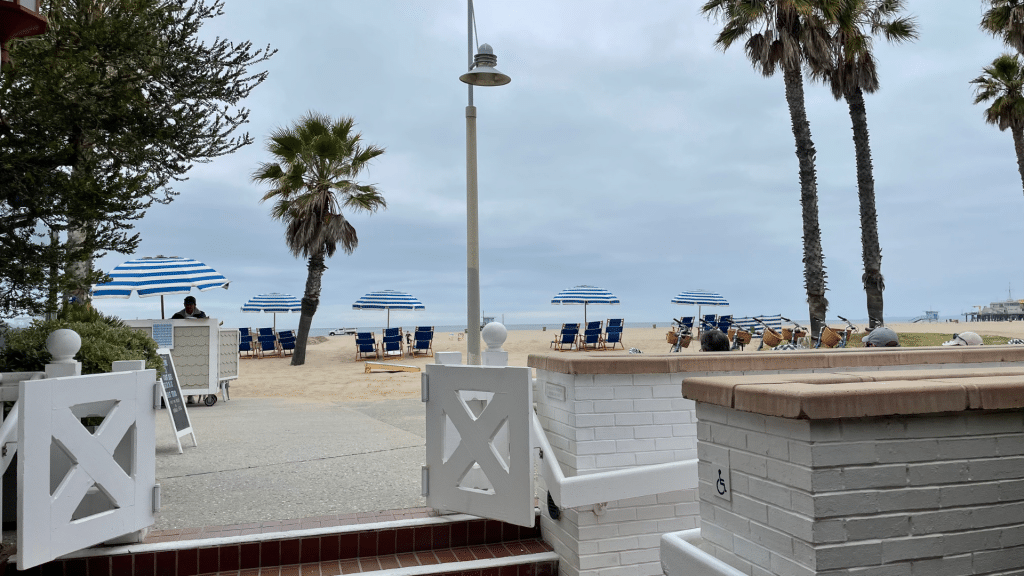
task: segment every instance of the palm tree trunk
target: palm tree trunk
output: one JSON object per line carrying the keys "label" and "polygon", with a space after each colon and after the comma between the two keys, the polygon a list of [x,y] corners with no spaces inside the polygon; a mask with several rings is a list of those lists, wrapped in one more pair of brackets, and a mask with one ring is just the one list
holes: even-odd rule
{"label": "palm tree trunk", "polygon": [[828,303],[825,297],[826,285],[818,211],[815,164],[815,151],[805,107],[801,72],[798,66],[786,65],[784,71],[785,93],[790,113],[799,165],[803,230],[803,254],[805,287],[809,309],[812,337],[817,337],[824,324]]}
{"label": "palm tree trunk", "polygon": [[1022,184],[1024,184],[1024,125],[1013,123],[1011,126],[1011,132],[1013,137],[1019,172],[1022,180]]}
{"label": "palm tree trunk", "polygon": [[324,262],[324,256],[321,252],[311,256],[308,263],[308,272],[305,290],[301,303],[300,321],[291,365],[295,366],[304,365],[307,341],[313,317],[318,307],[323,273],[326,269]]}
{"label": "palm tree trunk", "polygon": [[884,324],[883,303],[884,279],[881,272],[881,250],[879,240],[872,165],[865,105],[862,91],[859,87],[855,87],[845,95],[848,105],[851,119],[855,149],[861,228],[862,254],[864,270],[862,282],[865,291],[869,325],[872,328]]}

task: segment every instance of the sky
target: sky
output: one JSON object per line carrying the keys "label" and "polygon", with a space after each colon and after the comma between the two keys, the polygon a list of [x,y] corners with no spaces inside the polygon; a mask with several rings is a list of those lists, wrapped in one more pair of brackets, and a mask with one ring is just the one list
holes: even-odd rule
{"label": "sky", "polygon": [[[559,290],[583,284],[607,288],[621,299],[619,307],[587,307],[590,318],[662,323],[697,310],[669,303],[681,290],[706,289],[723,294],[733,315],[780,314],[806,320],[797,160],[781,75],[765,79],[750,66],[739,45],[724,53],[713,46],[719,24],[700,15],[700,2],[643,0],[475,0],[478,41],[493,46],[500,70],[513,78],[507,86],[473,89],[478,118],[481,309],[509,325],[581,321],[582,307],[549,304]],[[242,104],[252,111],[245,129],[256,142],[234,154],[193,168],[170,205],[154,205],[136,227],[143,241],[135,255],[109,254],[96,262],[105,271],[128,259],[169,254],[202,260],[232,280],[228,290],[193,291],[202,309],[228,326],[269,325],[269,317],[240,313],[243,302],[267,291],[302,295],[307,275],[305,261],[289,254],[283,228],[260,200],[266,189],[249,178],[258,164],[271,159],[264,146],[269,131],[292,123],[307,111],[354,118],[365,141],[387,149],[360,178],[382,190],[389,207],[375,214],[349,214],[360,241],[352,256],[339,251],[329,262],[313,327],[384,326],[384,312],[352,310],[352,303],[368,292],[387,289],[409,292],[425,303],[425,311],[391,313],[391,325],[464,325],[466,321],[466,85],[457,79],[467,68],[466,2],[459,0],[318,0],[285,4],[263,0],[225,0],[224,14],[205,25],[202,34],[279,50],[263,67],[270,75]],[[908,12],[916,18],[921,38],[905,45],[874,44],[882,89],[866,97],[883,259],[886,319],[910,318],[935,309],[946,319],[1008,297],[1024,298],[1020,240],[1024,234],[1024,199],[1010,134],[985,123],[969,82],[1005,48],[979,29],[981,2],[908,1]],[[826,88],[805,79],[806,106],[815,147],[822,241],[828,276],[829,318],[866,319],[854,153],[848,108]],[[159,317],[159,298],[93,301],[98,308],[126,319]],[[277,326],[297,326],[298,314],[278,315]],[[167,297],[167,316],[180,307],[179,297]]]}

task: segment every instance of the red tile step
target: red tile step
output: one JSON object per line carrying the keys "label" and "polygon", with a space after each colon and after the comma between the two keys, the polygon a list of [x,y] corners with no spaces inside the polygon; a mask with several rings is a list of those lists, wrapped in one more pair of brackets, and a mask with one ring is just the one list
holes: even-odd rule
{"label": "red tile step", "polygon": [[206,573],[200,576],[334,576],[357,573],[373,573],[373,576],[408,575],[424,576],[457,574],[461,576],[557,576],[557,557],[546,543],[537,539],[531,539],[467,547],[461,547],[382,555],[284,565],[221,571]]}
{"label": "red tile step", "polygon": [[423,576],[459,572],[461,576],[554,576],[557,572],[557,557],[540,537],[539,521],[531,529],[461,514],[452,516],[406,517],[359,524],[313,526],[308,522],[282,524],[281,531],[225,531],[181,530],[179,534],[164,534],[135,545],[87,549],[25,571],[18,571],[9,563],[0,575],[24,574],[34,576],[192,576],[207,575],[252,576],[267,575],[335,575],[374,571],[376,575]]}

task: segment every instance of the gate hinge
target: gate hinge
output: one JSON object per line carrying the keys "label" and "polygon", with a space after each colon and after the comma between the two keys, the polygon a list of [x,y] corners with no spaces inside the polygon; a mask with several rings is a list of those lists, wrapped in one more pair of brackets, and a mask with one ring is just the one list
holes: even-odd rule
{"label": "gate hinge", "polygon": [[152,509],[154,513],[160,512],[161,506],[161,496],[160,485],[156,484],[153,488],[152,493]]}
{"label": "gate hinge", "polygon": [[424,497],[428,496],[429,492],[429,468],[426,464],[421,467],[421,495]]}
{"label": "gate hinge", "polygon": [[429,392],[428,375],[424,373],[421,376],[421,402],[427,402],[429,398]]}

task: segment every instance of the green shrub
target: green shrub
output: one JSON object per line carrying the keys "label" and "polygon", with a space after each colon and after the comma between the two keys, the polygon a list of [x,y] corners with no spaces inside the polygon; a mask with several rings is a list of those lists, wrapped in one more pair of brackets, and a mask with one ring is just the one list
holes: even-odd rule
{"label": "green shrub", "polygon": [[51,356],[45,345],[47,337],[55,330],[64,328],[73,330],[81,336],[82,346],[74,358],[82,363],[82,375],[111,372],[113,360],[146,360],[146,368],[155,369],[162,375],[163,364],[156,352],[157,344],[152,338],[141,332],[128,327],[118,318],[104,315],[94,309],[78,305],[70,305],[54,320],[34,320],[27,329],[10,329],[5,332],[6,348],[0,351],[0,372],[31,371],[43,371]]}

